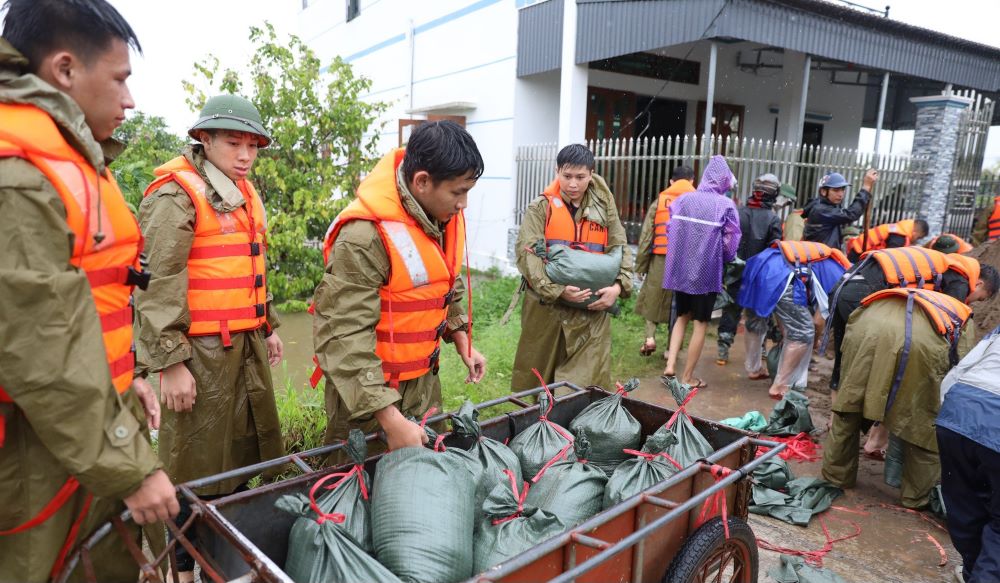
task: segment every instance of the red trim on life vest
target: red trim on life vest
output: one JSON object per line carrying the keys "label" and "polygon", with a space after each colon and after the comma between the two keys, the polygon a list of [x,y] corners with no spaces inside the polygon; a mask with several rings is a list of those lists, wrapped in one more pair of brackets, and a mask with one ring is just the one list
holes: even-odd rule
{"label": "red trim on life vest", "polygon": [[241,244],[221,245],[192,248],[189,254],[189,259],[202,259],[226,257],[247,256],[252,256],[252,251],[251,244]]}
{"label": "red trim on life vest", "polygon": [[252,288],[256,287],[256,277],[252,275],[251,276],[228,278],[198,279],[188,279],[188,288],[198,290],[217,290],[240,289]]}
{"label": "red trim on life vest", "polygon": [[113,267],[89,271],[85,273],[91,288],[111,284],[123,284],[127,281],[128,275],[128,267]]}
{"label": "red trim on life vest", "polygon": [[102,331],[105,333],[127,326],[131,326],[133,321],[132,316],[132,306],[127,306],[121,309],[104,315],[100,317]]}

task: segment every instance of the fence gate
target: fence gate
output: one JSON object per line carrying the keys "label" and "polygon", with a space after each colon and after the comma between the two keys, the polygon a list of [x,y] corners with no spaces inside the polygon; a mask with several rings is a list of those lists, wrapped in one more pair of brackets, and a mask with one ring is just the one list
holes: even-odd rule
{"label": "fence gate", "polygon": [[974,99],[970,107],[964,112],[960,122],[955,158],[949,191],[949,196],[944,223],[944,231],[956,234],[964,238],[970,238],[977,207],[977,195],[979,191],[987,137],[995,103],[973,92],[957,92],[957,95]]}

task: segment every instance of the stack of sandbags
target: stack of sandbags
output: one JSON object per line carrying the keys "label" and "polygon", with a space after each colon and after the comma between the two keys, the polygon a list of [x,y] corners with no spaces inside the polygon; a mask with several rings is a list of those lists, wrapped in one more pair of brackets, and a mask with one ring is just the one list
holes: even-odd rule
{"label": "stack of sandbags", "polygon": [[625,407],[622,400],[629,392],[639,387],[639,380],[634,378],[623,384],[618,384],[615,394],[590,404],[574,418],[569,427],[572,432],[578,436],[581,430],[587,437],[591,443],[590,463],[600,468],[610,477],[616,468],[630,457],[623,451],[629,449],[637,449],[641,443],[642,431],[641,425]]}
{"label": "stack of sandbags", "polygon": [[566,525],[556,516],[527,503],[526,498],[530,492],[528,483],[518,484],[512,471],[506,470],[507,483],[498,484],[484,502],[481,521],[475,543],[474,559],[474,572],[480,573],[566,530]]}
{"label": "stack of sandbags", "polygon": [[530,426],[513,438],[509,444],[510,448],[517,456],[520,462],[523,477],[530,480],[534,478],[542,469],[563,459],[571,452],[573,438],[566,429],[548,419],[548,415],[551,411],[555,400],[548,388],[544,386],[544,393],[539,395],[539,417],[538,422]]}
{"label": "stack of sandbags", "polygon": [[467,451],[480,462],[482,470],[476,496],[476,508],[481,507],[482,503],[496,485],[507,481],[504,470],[513,472],[518,483],[523,479],[519,460],[517,455],[503,443],[482,435],[481,427],[478,421],[478,412],[470,401],[466,401],[452,419],[454,433],[472,444]]}
{"label": "stack of sandbags", "polygon": [[676,436],[668,431],[659,431],[648,437],[642,451],[630,450],[626,452],[635,457],[619,465],[609,480],[606,486],[603,501],[603,508],[607,509],[674,475],[681,469],[681,465],[665,451],[672,445],[676,445]]}
{"label": "stack of sandbags", "polygon": [[577,430],[575,437],[575,460],[562,460],[552,465],[542,473],[531,487],[525,502],[555,515],[568,527],[574,526],[601,512],[606,483],[608,479],[603,470],[588,460],[592,451],[591,444],[582,430]]}

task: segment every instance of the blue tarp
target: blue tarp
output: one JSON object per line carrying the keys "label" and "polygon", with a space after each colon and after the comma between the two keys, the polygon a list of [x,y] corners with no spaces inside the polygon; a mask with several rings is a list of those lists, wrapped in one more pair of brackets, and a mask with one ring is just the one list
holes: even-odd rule
{"label": "blue tarp", "polygon": [[[743,275],[743,282],[737,300],[742,307],[753,309],[761,318],[770,316],[791,278],[795,303],[804,306],[808,305],[805,285],[799,277],[793,277],[794,268],[784,257],[779,248],[768,248],[747,260]],[[812,274],[811,284],[820,288],[814,292],[822,291],[822,300],[830,293],[846,270],[835,259],[829,258],[824,260],[812,263],[808,267]]]}

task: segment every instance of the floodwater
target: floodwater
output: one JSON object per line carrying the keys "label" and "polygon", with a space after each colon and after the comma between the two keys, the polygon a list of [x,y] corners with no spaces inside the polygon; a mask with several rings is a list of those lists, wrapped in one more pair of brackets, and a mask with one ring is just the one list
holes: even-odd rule
{"label": "floodwater", "polygon": [[314,354],[312,336],[312,317],[308,312],[280,313],[281,324],[277,331],[283,342],[284,350],[284,363],[272,369],[272,375],[275,387],[281,389],[287,386],[299,388],[304,388],[308,386],[308,381],[314,367],[312,360]]}

